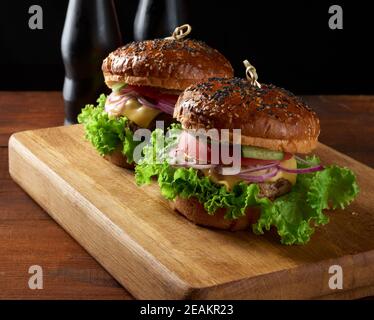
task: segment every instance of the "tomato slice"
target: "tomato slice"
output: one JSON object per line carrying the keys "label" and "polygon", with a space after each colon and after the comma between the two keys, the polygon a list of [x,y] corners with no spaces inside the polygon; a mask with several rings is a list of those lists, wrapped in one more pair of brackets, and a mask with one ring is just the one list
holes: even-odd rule
{"label": "tomato slice", "polygon": [[162,100],[171,104],[175,104],[177,102],[178,96],[179,95],[168,94],[162,93],[156,88],[145,86],[136,86],[128,85],[127,88],[128,88],[140,94],[140,95],[153,100],[158,101]]}
{"label": "tomato slice", "polygon": [[[183,152],[185,154],[191,159],[197,160],[200,163],[210,163],[212,160],[212,153],[211,146],[205,141],[198,139],[194,135],[184,131],[182,133],[179,141],[178,150]],[[258,166],[271,164],[280,161],[274,160],[266,160],[250,158],[241,157],[241,166]],[[284,153],[284,157],[282,161],[289,160],[293,155],[290,153]]]}
{"label": "tomato slice", "polygon": [[288,160],[292,158],[293,156],[294,155],[290,153],[286,153],[285,151],[284,156],[284,157],[282,161]]}
{"label": "tomato slice", "polygon": [[209,145],[205,142],[201,141],[191,134],[185,131],[181,135],[178,146],[178,150],[183,152],[190,158],[196,160],[200,163],[210,163],[211,159],[211,149]]}

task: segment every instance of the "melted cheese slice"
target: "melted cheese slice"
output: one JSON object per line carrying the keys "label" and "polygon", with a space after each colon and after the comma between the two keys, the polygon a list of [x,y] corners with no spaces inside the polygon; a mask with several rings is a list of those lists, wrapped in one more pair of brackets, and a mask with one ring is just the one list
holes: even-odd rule
{"label": "melted cheese slice", "polygon": [[[233,176],[227,175],[222,175],[218,174],[209,168],[208,170],[202,170],[205,176],[207,176],[215,183],[224,185],[227,189],[227,190],[231,191],[235,184],[243,180],[234,174]],[[282,178],[290,181],[294,185],[296,181],[297,174],[288,173],[283,171],[278,171],[277,175],[266,181],[269,182],[274,182]],[[297,164],[296,159],[293,157],[287,160],[280,162],[280,166],[289,169],[297,169]],[[265,170],[251,173],[253,175],[261,175],[265,174]]]}
{"label": "melted cheese slice", "polygon": [[[282,178],[287,180],[291,182],[291,183],[293,186],[296,182],[297,174],[290,173],[279,170],[276,176],[275,176],[267,181],[272,182],[274,182]],[[295,158],[293,157],[292,157],[288,160],[287,160],[280,162],[280,166],[287,169],[297,169],[297,163]]]}
{"label": "melted cheese slice", "polygon": [[130,120],[139,126],[143,128],[147,128],[150,124],[162,111],[140,104],[137,99],[129,99],[124,103],[108,110],[108,114],[115,117],[122,116],[126,116]]}

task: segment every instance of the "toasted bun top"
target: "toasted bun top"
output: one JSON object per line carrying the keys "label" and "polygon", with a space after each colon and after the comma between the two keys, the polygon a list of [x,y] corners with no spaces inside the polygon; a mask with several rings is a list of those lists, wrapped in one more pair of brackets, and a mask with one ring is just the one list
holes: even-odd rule
{"label": "toasted bun top", "polygon": [[105,80],[109,87],[115,82],[123,81],[132,85],[143,85],[159,87],[166,89],[183,90],[187,87],[197,82],[204,81],[211,77],[218,77],[229,78],[233,76],[233,70],[231,65],[227,59],[216,50],[210,47],[203,42],[189,39],[182,39],[178,40],[168,39],[156,39],[137,42],[133,42],[119,48],[113,52],[103,61],[102,68],[104,74]]}
{"label": "toasted bun top", "polygon": [[187,129],[209,129],[213,128],[220,129],[241,129],[242,144],[255,146],[293,153],[308,153],[316,147],[320,129],[319,120],[314,112],[299,98],[285,90],[272,85],[262,84],[261,88],[252,85],[247,80],[236,78],[231,79],[213,78],[206,82],[190,86],[180,96],[175,106],[174,117]]}

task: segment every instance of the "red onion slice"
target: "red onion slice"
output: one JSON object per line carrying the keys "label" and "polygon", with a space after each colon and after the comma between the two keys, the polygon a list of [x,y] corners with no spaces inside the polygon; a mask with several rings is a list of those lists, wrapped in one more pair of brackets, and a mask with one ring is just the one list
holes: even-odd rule
{"label": "red onion slice", "polygon": [[139,102],[140,103],[146,106],[153,108],[155,108],[155,105],[149,101],[142,97],[137,94],[136,97]]}
{"label": "red onion slice", "polygon": [[110,94],[107,99],[106,101],[108,101],[110,103],[116,102],[124,98],[123,97],[122,95],[118,95]]}
{"label": "red onion slice", "polygon": [[132,98],[136,98],[139,102],[141,104],[151,108],[156,109],[168,114],[173,115],[174,109],[174,104],[165,100],[161,99],[156,103],[152,103],[145,98],[141,96],[135,91],[131,90],[131,88],[125,88],[120,91],[116,93],[112,93],[108,96],[107,101],[105,105],[105,111],[108,112],[112,108],[124,103],[128,100]]}
{"label": "red onion slice", "polygon": [[309,173],[320,171],[324,169],[325,168],[321,165],[316,166],[307,168],[294,169],[290,169],[282,167],[282,166],[279,165],[276,167],[282,171],[290,173],[298,174]]}
{"label": "red onion slice", "polygon": [[126,103],[129,99],[134,98],[131,96],[123,96],[122,98],[117,101],[109,101],[109,105],[117,105],[115,106]]}
{"label": "red onion slice", "polygon": [[[245,169],[243,169],[238,173],[236,171],[235,175],[237,174],[246,174],[252,172],[256,172],[264,170],[267,170],[276,167],[279,163],[279,161],[275,161],[275,162],[270,164],[264,165],[254,166],[248,167]],[[225,174],[223,171],[223,167],[222,166],[218,166],[217,168],[216,166],[216,171],[218,174],[225,175],[230,175],[229,173]]]}
{"label": "red onion slice", "polygon": [[215,167],[215,165],[209,164],[202,164],[194,163],[185,162],[181,163],[173,163],[170,165],[177,167],[193,168],[199,170],[210,169]]}
{"label": "red onion slice", "polygon": [[124,98],[124,96],[112,95],[113,94],[109,95],[106,101],[107,104],[114,104],[119,102],[123,100]]}
{"label": "red onion slice", "polygon": [[149,107],[157,109],[165,113],[172,115],[174,110],[174,105],[169,104],[165,102],[157,102],[157,104],[152,103],[143,97],[139,96],[137,96],[137,98],[140,103]]}
{"label": "red onion slice", "polygon": [[238,176],[242,178],[244,180],[251,182],[264,182],[269,179],[277,175],[278,171],[279,171],[278,167],[274,167],[270,169],[268,173],[261,175],[257,176],[253,176],[246,174],[239,174]]}
{"label": "red onion slice", "polygon": [[116,93],[120,95],[124,95],[130,92],[133,93],[134,91],[131,87],[127,86],[125,86],[125,87],[118,91]]}
{"label": "red onion slice", "polygon": [[158,102],[155,106],[155,107],[168,114],[173,115],[174,112],[174,108],[175,104],[172,104],[165,101],[158,101]]}
{"label": "red onion slice", "polygon": [[183,150],[175,148],[174,148],[169,151],[169,157],[170,155],[172,161],[175,160],[179,161],[178,157],[181,156],[183,157],[182,161],[178,163],[179,162],[173,162],[169,163],[170,165],[178,167],[191,167],[195,169],[201,169],[199,170],[205,169],[209,169],[214,167],[217,165],[209,164],[199,164],[196,160],[190,161],[186,160],[184,156],[185,156]]}
{"label": "red onion slice", "polygon": [[110,94],[105,104],[105,108],[104,108],[106,112],[108,112],[115,107],[116,107],[127,102],[130,99],[134,97],[130,95],[124,95],[119,97],[121,98],[117,99],[113,99]]}
{"label": "red onion slice", "polygon": [[251,167],[246,168],[248,169],[242,169],[240,173],[242,174],[243,173],[255,172],[272,168],[277,166],[278,164],[279,166],[279,161],[266,165]]}

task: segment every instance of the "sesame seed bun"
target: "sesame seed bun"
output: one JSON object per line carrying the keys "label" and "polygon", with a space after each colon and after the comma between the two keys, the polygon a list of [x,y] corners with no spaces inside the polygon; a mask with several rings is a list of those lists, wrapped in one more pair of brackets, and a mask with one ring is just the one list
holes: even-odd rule
{"label": "sesame seed bun", "polygon": [[204,81],[211,77],[218,77],[229,78],[233,76],[233,70],[231,65],[227,59],[216,50],[210,47],[203,42],[189,39],[172,40],[168,39],[158,39],[130,43],[114,51],[103,61],[102,68],[106,84],[110,87],[117,82],[125,82],[131,85],[136,85],[157,87],[165,89],[178,90],[183,90],[187,87],[197,82]]}
{"label": "sesame seed bun", "polygon": [[180,95],[174,110],[174,117],[179,121],[185,129],[241,129],[241,144],[248,145],[292,153],[309,153],[316,147],[320,131],[319,120],[314,112],[299,98],[285,90],[272,85],[262,84],[261,88],[252,85],[247,80],[236,78],[231,79],[213,78],[205,82],[190,86]]}

